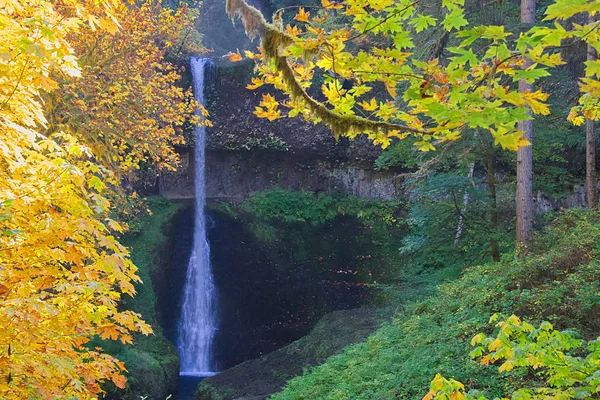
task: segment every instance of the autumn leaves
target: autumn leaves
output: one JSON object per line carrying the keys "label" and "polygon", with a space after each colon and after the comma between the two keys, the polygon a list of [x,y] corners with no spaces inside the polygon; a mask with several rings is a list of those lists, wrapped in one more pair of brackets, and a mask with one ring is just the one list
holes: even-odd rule
{"label": "autumn leaves", "polygon": [[0,367],[0,399],[57,398],[95,399],[99,397],[104,382],[111,381],[119,387],[125,388],[125,365],[89,343],[95,337],[131,343],[134,333],[149,334],[153,331],[139,315],[119,308],[122,295],[135,295],[136,269],[118,238],[126,228],[115,219],[110,200],[119,198],[120,177],[149,162],[173,168],[177,160],[171,145],[182,141],[182,128],[197,108],[190,93],[177,86],[181,71],[165,61],[165,57],[176,58],[179,53],[193,51],[193,45],[186,42],[198,38],[191,33],[195,13],[187,7],[174,11],[162,8],[159,1],[149,0],[132,4],[120,0],[94,1],[0,0],[0,187]]}
{"label": "autumn leaves", "polygon": [[[299,8],[291,23],[284,27],[280,22],[264,23],[260,53],[250,56],[257,61],[258,75],[248,87],[253,89],[270,84],[282,95],[266,95],[255,115],[272,120],[287,116],[303,115],[307,120],[328,124],[336,136],[354,136],[365,133],[376,144],[386,147],[394,137],[401,139],[409,135],[416,136],[416,147],[427,152],[443,141],[457,139],[467,132],[477,129],[488,131],[494,138],[497,145],[513,150],[528,144],[517,125],[519,121],[532,118],[527,114],[528,107],[536,114],[547,115],[550,111],[545,102],[549,96],[541,91],[519,93],[515,83],[522,79],[530,84],[550,74],[550,69],[563,63],[558,49],[563,40],[581,40],[598,47],[598,24],[576,25],[569,31],[561,24],[580,10],[593,11],[594,2],[583,2],[572,10],[561,0],[548,8],[545,19],[555,25],[536,26],[524,33],[506,32],[504,26],[477,26],[469,29],[462,0],[444,0],[440,9],[422,6],[421,1],[351,0],[336,2],[323,0],[320,8],[311,9]],[[582,82],[582,105],[573,109],[570,121],[581,124],[582,116],[598,118],[597,100],[600,94],[600,85],[595,78],[597,61],[587,61],[586,77]],[[423,40],[423,35],[445,34],[451,33],[454,39],[447,58],[427,58],[416,43]],[[237,0],[235,12],[243,16],[248,11],[243,2]],[[355,82],[351,90],[342,89],[343,81]],[[316,102],[315,97],[319,86],[324,100]],[[529,67],[522,68],[526,59],[533,61]],[[240,54],[233,62],[244,58]]]}

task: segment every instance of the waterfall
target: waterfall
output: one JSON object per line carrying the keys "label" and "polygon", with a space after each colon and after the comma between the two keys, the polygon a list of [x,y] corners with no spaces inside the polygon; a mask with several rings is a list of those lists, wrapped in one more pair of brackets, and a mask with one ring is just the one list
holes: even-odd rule
{"label": "waterfall", "polygon": [[[195,208],[194,241],[187,271],[182,304],[181,317],[178,328],[178,346],[180,361],[180,375],[191,376],[209,376],[214,374],[211,348],[216,328],[216,292],[213,281],[210,263],[210,249],[206,234],[205,197],[205,143],[206,129],[203,125],[195,128]],[[204,104],[204,81],[213,64],[209,59],[199,58],[191,58],[191,70],[193,78],[195,99],[200,103]]]}

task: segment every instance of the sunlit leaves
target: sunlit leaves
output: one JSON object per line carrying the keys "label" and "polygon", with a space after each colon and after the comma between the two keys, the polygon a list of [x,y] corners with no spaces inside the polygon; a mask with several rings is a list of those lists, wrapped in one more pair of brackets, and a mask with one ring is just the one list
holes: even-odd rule
{"label": "sunlit leaves", "polygon": [[259,118],[265,118],[271,121],[281,118],[281,112],[278,110],[279,104],[271,94],[267,94],[263,96],[261,103],[256,108],[254,112]]}
{"label": "sunlit leaves", "polygon": [[586,68],[585,73],[587,77],[591,77],[595,76],[600,79],[600,61],[598,60],[591,60],[585,62]]}
{"label": "sunlit leaves", "polygon": [[152,1],[132,3],[119,0],[91,1],[0,0],[0,129],[0,157],[3,167],[0,176],[0,321],[0,398],[21,399],[98,398],[102,392],[101,383],[110,381],[124,388],[123,364],[96,348],[86,346],[95,335],[131,343],[133,331],[150,335],[151,329],[137,314],[121,310],[119,304],[122,294],[135,295],[133,283],[140,281],[126,249],[115,238],[125,228],[109,216],[110,204],[107,195],[120,184],[118,175],[149,160],[158,159],[172,165],[176,160],[170,144],[179,140],[176,130],[196,107],[182,90],[174,85],[180,76],[175,68],[164,62],[165,52],[183,37],[182,31],[193,24],[188,11],[169,11]]}
{"label": "sunlit leaves", "polygon": [[517,151],[519,147],[530,145],[528,141],[522,137],[525,132],[519,131],[510,131],[503,127],[499,127],[498,130],[493,130],[492,134],[495,140],[495,144],[499,144],[502,148],[507,149],[514,151]]}
{"label": "sunlit leaves", "polygon": [[298,13],[294,18],[295,20],[303,22],[308,22],[309,20],[310,13],[306,12],[304,8],[302,7],[301,7]]}
{"label": "sunlit leaves", "polygon": [[573,124],[575,126],[580,126],[584,124],[585,122],[585,117],[582,115],[578,115],[577,109],[576,108],[571,110],[567,118],[567,120]]}
{"label": "sunlit leaves", "polygon": [[600,5],[592,1],[584,0],[557,0],[547,8],[546,11],[544,20],[552,20],[554,19],[565,20],[576,14],[593,11],[597,12],[600,11]]}
{"label": "sunlit leaves", "polygon": [[321,5],[322,3],[323,8],[328,9],[339,9],[343,8],[343,5],[332,2],[328,0],[321,0]]}
{"label": "sunlit leaves", "polygon": [[525,92],[524,97],[525,102],[531,109],[535,114],[548,115],[550,114],[550,110],[547,105],[543,102],[547,100],[549,96],[547,93],[544,93],[540,90],[534,92]]}
{"label": "sunlit leaves", "polygon": [[430,390],[422,400],[444,399],[461,400],[465,399],[464,391],[465,389],[464,385],[460,382],[453,379],[447,379],[439,374],[437,374],[430,384]]}
{"label": "sunlit leaves", "polygon": [[[558,331],[548,322],[542,322],[538,328],[513,315],[497,323],[499,330],[496,335],[487,337],[484,333],[472,337],[471,344],[474,348],[470,353],[470,357],[478,359],[482,365],[497,364],[499,372],[509,372],[515,369],[523,369],[544,378],[545,382],[530,388],[516,389],[510,397],[514,399],[564,399],[593,398],[600,390],[600,382],[598,375],[600,348],[598,339],[587,342],[578,338],[574,332],[566,331]],[[431,383],[430,390],[425,399],[470,399],[487,400],[483,395],[464,391],[465,387],[458,381],[443,378],[439,373]],[[498,319],[496,315],[491,318],[490,323]]]}
{"label": "sunlit leaves", "polygon": [[[467,127],[485,129],[493,136],[497,145],[513,150],[529,145],[517,128],[517,122],[531,118],[528,113],[548,115],[547,96],[541,92],[519,93],[514,83],[523,80],[531,84],[551,74],[551,68],[564,64],[560,54],[554,46],[560,46],[564,39],[580,38],[593,46],[600,46],[600,35],[596,25],[580,26],[575,23],[570,31],[557,22],[552,26],[537,26],[513,39],[502,25],[478,26],[468,29],[463,0],[443,0],[439,22],[410,0],[394,3],[377,0],[346,0],[335,4],[350,21],[351,30],[345,26],[306,24],[287,26],[284,33],[265,25],[268,36],[263,36],[262,48],[278,49],[257,59],[260,78],[251,83],[251,89],[268,83],[289,97],[282,100],[290,117],[301,115],[312,122],[323,122],[332,128],[334,135],[352,138],[363,133],[376,143],[387,145],[392,137],[403,138],[410,134],[417,136],[418,148],[424,151],[432,150],[437,143],[458,139]],[[423,61],[415,44],[416,34],[439,26],[461,39],[448,49],[452,53],[448,59],[439,58]],[[600,69],[591,61],[581,85],[584,100],[575,112],[589,117],[600,117],[600,108],[594,105],[594,99],[600,98],[600,86],[595,79]],[[320,85],[323,101],[312,98],[307,91],[321,77],[325,82]],[[287,115],[261,107],[256,114],[271,119]],[[550,8],[549,19],[563,19],[560,9],[567,2],[558,0],[559,8]],[[586,12],[595,12],[596,2],[583,1],[575,6]],[[311,21],[308,14],[302,7],[294,19],[303,22]],[[245,2],[238,2],[237,13],[245,13]],[[361,88],[360,92],[346,89],[349,83]],[[327,1],[322,4],[325,9],[332,9],[334,3]],[[527,59],[533,63],[524,68]],[[580,121],[575,115],[571,120]]]}
{"label": "sunlit leaves", "polygon": [[[524,69],[515,69],[510,73],[513,77],[514,81],[524,80],[528,83],[532,83],[539,79],[543,77],[550,76],[550,73],[546,69],[538,68],[534,66]],[[503,72],[509,74],[506,70]]]}
{"label": "sunlit leaves", "polygon": [[430,27],[432,27],[436,25],[436,18],[426,15],[418,15],[409,23],[414,26],[417,33],[418,33]]}
{"label": "sunlit leaves", "polygon": [[369,102],[363,101],[358,104],[366,111],[375,111],[378,107],[378,105],[374,97]]}
{"label": "sunlit leaves", "polygon": [[[413,2],[403,1],[393,6],[377,1],[346,0],[342,3],[345,15],[351,19],[353,30],[317,27],[311,24],[303,27],[287,25],[285,32],[295,39],[285,46],[263,43],[262,48],[279,48],[279,54],[257,59],[259,75],[248,87],[253,89],[268,83],[291,98],[280,101],[288,110],[287,116],[301,116],[315,122],[323,122],[332,127],[336,136],[343,135],[352,138],[362,132],[379,144],[387,145],[392,137],[402,138],[411,133],[419,136],[417,148],[426,151],[433,150],[436,143],[458,139],[465,128],[485,128],[493,135],[498,145],[514,150],[528,144],[517,130],[517,121],[528,118],[527,108],[535,113],[546,114],[550,111],[544,103],[548,97],[540,94],[524,96],[502,76],[510,76],[512,81],[524,79],[531,83],[549,74],[542,66],[552,67],[563,63],[558,53],[548,53],[543,46],[532,45],[537,38],[523,35],[517,45],[524,45],[526,55],[515,51],[509,35],[502,26],[480,26],[467,30],[462,1],[443,1],[444,17],[441,23],[447,30],[456,31],[462,41],[449,49],[453,54],[445,66],[439,58],[424,62],[414,55],[414,31],[421,32],[438,24],[432,16],[418,13]],[[305,92],[320,75],[325,81],[321,86],[324,102],[320,105]],[[261,104],[254,114],[273,120],[286,115],[272,104],[269,108]],[[477,41],[485,42],[485,53],[475,52],[471,45]],[[366,44],[356,51],[346,50],[347,41]],[[303,22],[310,17],[302,7],[294,19]],[[525,56],[537,62],[526,69],[521,69]],[[285,64],[280,60],[276,68],[272,57],[285,57]],[[349,120],[344,122],[345,117],[358,117],[357,127]],[[283,65],[289,65],[289,71],[277,70]],[[384,47],[376,46],[377,41],[388,44]],[[377,94],[373,95],[372,87],[378,87]],[[351,82],[350,91],[344,86]],[[379,123],[389,124],[383,129]],[[406,103],[399,102],[399,95]],[[332,3],[324,3],[330,9]]]}
{"label": "sunlit leaves", "polygon": [[463,27],[468,25],[468,22],[464,16],[463,10],[459,8],[455,8],[448,14],[447,14],[442,23],[445,30],[450,31],[454,29],[459,29]]}

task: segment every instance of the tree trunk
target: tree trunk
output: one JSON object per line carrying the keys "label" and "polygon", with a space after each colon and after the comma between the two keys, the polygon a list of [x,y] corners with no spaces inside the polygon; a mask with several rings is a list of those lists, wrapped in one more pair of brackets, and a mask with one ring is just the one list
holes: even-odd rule
{"label": "tree trunk", "polygon": [[497,234],[499,221],[498,217],[495,173],[494,160],[494,149],[490,141],[487,164],[488,186],[492,207],[490,218],[491,228],[490,245],[493,262],[500,262],[500,255],[499,246],[495,235]]}
{"label": "tree trunk", "polygon": [[[587,204],[588,208],[593,209],[597,208],[598,203],[597,190],[596,165],[596,145],[594,127],[594,121],[587,119],[586,122],[586,186]],[[596,59],[597,55],[595,49],[589,45],[587,47],[587,60],[592,61]],[[592,25],[595,21],[595,18],[591,14],[588,18],[588,22]]]}
{"label": "tree trunk", "polygon": [[[456,247],[460,244],[460,240],[462,235],[464,224],[464,216],[466,212],[468,204],[470,200],[470,194],[466,191],[463,198],[463,205],[459,216],[455,238],[454,246]],[[471,162],[468,177],[472,179],[474,175],[475,162]]]}
{"label": "tree trunk", "polygon": [[[517,156],[517,184],[516,188],[517,240],[517,250],[519,254],[525,255],[529,252],[533,239],[533,198],[532,177],[533,173],[532,169],[533,165],[532,156],[532,145],[519,148]],[[531,25],[535,23],[535,0],[521,0],[521,23]],[[519,129],[524,132],[523,137],[532,144],[533,120],[519,122]],[[519,92],[533,91],[532,85],[522,80],[519,83]],[[531,61],[527,60],[524,66],[525,69],[531,65]]]}
{"label": "tree trunk", "polygon": [[587,202],[588,208],[593,209],[597,208],[598,203],[597,194],[596,164],[596,144],[594,130],[594,120],[586,120],[586,186]]}

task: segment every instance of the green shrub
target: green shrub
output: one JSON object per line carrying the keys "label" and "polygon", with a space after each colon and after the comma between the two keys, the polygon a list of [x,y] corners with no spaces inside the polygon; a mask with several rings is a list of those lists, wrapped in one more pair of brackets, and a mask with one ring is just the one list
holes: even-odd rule
{"label": "green shrub", "polygon": [[377,219],[390,223],[395,223],[395,213],[398,209],[399,201],[386,201],[366,199],[361,199],[355,196],[331,195],[322,193],[316,194],[306,191],[294,191],[286,189],[275,188],[269,190],[253,193],[244,205],[246,209],[262,219],[289,222],[308,222],[317,224],[327,222],[341,215],[351,215],[367,222],[372,222]]}
{"label": "green shrub", "polygon": [[[500,332],[490,337],[482,334],[476,335],[470,343],[476,347],[470,354],[472,358],[480,358],[481,365],[499,364],[498,372],[509,372],[518,368],[536,377],[536,386],[517,389],[512,395],[512,399],[534,399],[538,400],[551,399],[579,399],[596,398],[600,392],[600,338],[588,342],[579,338],[577,332],[555,330],[549,322],[544,321],[537,328],[514,315],[497,323]],[[447,380],[438,374],[431,383],[429,392],[423,400],[469,399],[486,400],[480,391],[472,390],[466,393],[464,385],[454,379]],[[494,315],[490,321],[496,320],[498,316]]]}
{"label": "green shrub", "polygon": [[272,398],[277,399],[419,399],[425,396],[431,380],[437,373],[460,381],[490,397],[511,393],[520,388],[539,385],[540,380],[525,371],[515,370],[501,374],[495,368],[478,364],[469,357],[469,340],[478,332],[491,332],[487,322],[494,313],[516,313],[536,322],[546,320],[561,329],[572,328],[581,332],[584,337],[595,337],[600,330],[600,322],[596,316],[600,314],[598,244],[600,240],[600,214],[576,211],[561,214],[537,240],[540,244],[535,255],[522,259],[506,257],[501,263],[477,266],[466,270],[461,278],[441,285],[437,294],[426,300],[409,306],[395,317],[394,321],[373,334],[366,342],[347,348],[343,354],[329,359],[326,363],[307,372],[304,376],[291,380],[283,392]]}

